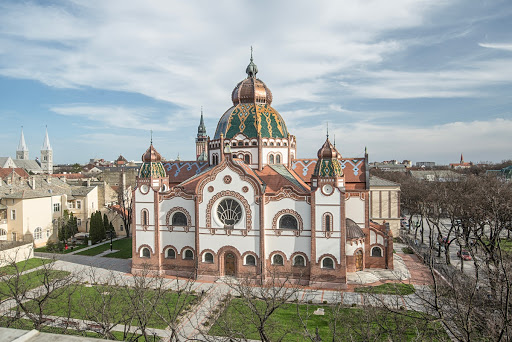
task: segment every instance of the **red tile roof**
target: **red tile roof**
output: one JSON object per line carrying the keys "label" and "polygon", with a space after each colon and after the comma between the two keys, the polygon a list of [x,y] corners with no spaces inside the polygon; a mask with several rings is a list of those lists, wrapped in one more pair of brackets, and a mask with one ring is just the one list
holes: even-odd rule
{"label": "red tile roof", "polygon": [[[340,161],[344,175],[345,183],[365,183],[365,162],[364,158],[342,158]],[[317,159],[295,159],[292,163],[291,169],[305,182],[310,183],[315,167],[316,167]]]}
{"label": "red tile roof", "polygon": [[29,176],[29,174],[22,168],[0,168],[0,177],[3,178],[4,178],[11,175],[13,172],[19,176],[20,177],[24,178],[28,178]]}

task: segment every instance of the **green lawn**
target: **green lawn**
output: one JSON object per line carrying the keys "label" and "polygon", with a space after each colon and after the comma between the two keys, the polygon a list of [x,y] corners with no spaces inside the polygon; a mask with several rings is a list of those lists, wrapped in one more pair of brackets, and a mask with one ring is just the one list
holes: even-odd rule
{"label": "green lawn", "polygon": [[[119,250],[119,252],[108,255],[110,257],[125,258],[131,258],[132,246],[132,238],[124,238],[117,240],[113,241],[113,250]],[[76,253],[77,255],[81,255],[94,256],[99,254],[110,249],[110,244],[108,241],[107,243],[93,248]]]}
{"label": "green lawn", "polygon": [[70,245],[68,249],[68,250],[57,251],[55,250],[48,251],[47,246],[42,247],[34,249],[35,252],[51,253],[62,254],[67,254],[84,248],[88,246],[85,244],[78,244],[80,245],[75,245],[72,249]]}
{"label": "green lawn", "polygon": [[43,264],[51,262],[51,260],[46,259],[34,258],[30,258],[32,259],[27,259],[27,260],[16,263],[16,267],[13,265],[8,265],[0,268],[0,276],[9,275],[16,274],[14,273],[21,272],[19,273],[29,270],[43,265]]}
{"label": "green lawn", "polygon": [[512,240],[509,240],[504,238],[500,240],[500,246],[502,251],[507,252],[512,252]]}
{"label": "green lawn", "polygon": [[23,275],[18,278],[14,277],[10,277],[10,279],[5,279],[0,282],[0,300],[2,300],[11,297],[9,289],[15,285],[17,280],[19,280],[18,284],[21,288],[29,290],[43,285],[43,281],[47,271],[48,272],[50,280],[62,278],[70,274],[70,272],[64,271],[54,270],[46,271],[40,270],[36,270]]}
{"label": "green lawn", "polygon": [[[276,310],[267,322],[271,340],[277,340],[284,336],[283,341],[293,342],[310,340],[305,337],[303,328],[297,315],[297,311],[304,320],[309,331],[314,336],[317,327],[322,341],[333,341],[332,322],[337,321],[336,335],[343,341],[387,341],[391,340],[412,341],[420,340],[443,341],[449,341],[448,336],[439,324],[429,323],[420,313],[407,311],[407,315],[395,314],[376,308],[365,310],[358,308],[341,308],[337,315],[337,319],[333,319],[332,307],[327,305],[299,305],[297,310],[297,304],[288,304]],[[210,329],[209,334],[217,336],[228,336],[224,332],[229,330],[242,332],[246,338],[259,340],[259,335],[255,326],[251,321],[255,318],[242,299],[234,299],[224,311]],[[324,308],[325,315],[313,315],[313,311],[319,308]],[[421,335],[417,336],[419,330]]]}
{"label": "green lawn", "polygon": [[[50,326],[42,326],[41,332],[57,334],[71,335],[88,337],[97,338],[101,338],[101,335],[95,332],[89,331],[78,331],[76,330]],[[31,320],[25,319],[19,319],[14,322],[9,322],[8,317],[0,317],[0,327],[7,327],[16,329],[29,330],[33,330],[33,324]],[[124,340],[123,332],[113,331],[114,339],[119,341]],[[142,335],[136,335],[128,334],[128,338],[140,336],[140,341],[143,341]],[[156,337],[156,341],[160,341],[160,337]],[[153,336],[151,336],[151,341],[153,341]]]}
{"label": "green lawn", "polygon": [[[50,299],[45,307],[45,312],[49,315],[65,317],[68,309],[67,300],[69,294],[70,296],[71,310],[70,317],[77,319],[91,319],[87,314],[86,307],[92,306],[97,308],[102,301],[110,303],[109,306],[102,307],[110,311],[112,316],[116,319],[124,317],[133,310],[130,304],[130,298],[126,292],[128,289],[122,287],[92,286],[79,285],[69,289],[67,293],[61,293],[59,297]],[[193,294],[183,295],[180,298],[177,293],[169,291],[165,295],[164,299],[160,301],[156,308],[149,308],[146,312],[150,315],[148,327],[164,329],[168,326],[159,318],[156,312],[165,316],[167,307],[172,308],[176,307],[177,302],[188,304],[189,309],[197,300],[197,296]],[[145,294],[150,301],[153,293],[148,290]],[[133,324],[137,324],[134,320]]]}
{"label": "green lawn", "polygon": [[411,294],[415,292],[415,288],[412,284],[396,283],[386,283],[381,285],[375,286],[359,287],[355,288],[355,292],[364,293],[379,294],[402,295],[407,295]]}

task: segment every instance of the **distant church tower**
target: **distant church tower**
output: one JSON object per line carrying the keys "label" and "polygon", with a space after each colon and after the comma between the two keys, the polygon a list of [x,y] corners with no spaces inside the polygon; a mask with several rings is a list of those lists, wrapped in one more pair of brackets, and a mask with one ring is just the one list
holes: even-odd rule
{"label": "distant church tower", "polygon": [[44,141],[43,146],[41,150],[41,169],[42,167],[44,173],[48,174],[52,174],[53,172],[53,151],[50,145],[47,128]]}
{"label": "distant church tower", "polygon": [[21,134],[21,135],[18,147],[16,153],[16,159],[27,160],[29,159],[29,151],[26,145],[24,137],[23,129],[22,127]]}
{"label": "distant church tower", "polygon": [[196,160],[199,161],[207,161],[209,160],[208,155],[208,140],[209,138],[206,133],[206,128],[204,122],[203,115],[203,111],[201,107],[201,114],[200,123],[198,127],[198,131],[196,141]]}

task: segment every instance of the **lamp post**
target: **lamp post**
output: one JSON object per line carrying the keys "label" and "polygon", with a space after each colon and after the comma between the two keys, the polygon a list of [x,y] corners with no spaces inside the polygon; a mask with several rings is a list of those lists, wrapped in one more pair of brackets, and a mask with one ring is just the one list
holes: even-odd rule
{"label": "lamp post", "polygon": [[113,230],[111,227],[110,234],[110,250],[112,253],[113,247]]}

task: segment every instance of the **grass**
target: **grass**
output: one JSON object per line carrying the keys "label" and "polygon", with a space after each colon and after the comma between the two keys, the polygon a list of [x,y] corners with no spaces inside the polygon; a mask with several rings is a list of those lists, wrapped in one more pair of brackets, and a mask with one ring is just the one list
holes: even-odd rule
{"label": "grass", "polygon": [[414,254],[414,252],[412,248],[410,247],[403,247],[402,250],[403,253],[406,254]]}
{"label": "grass", "polygon": [[507,252],[512,252],[512,240],[509,240],[505,238],[504,238],[500,240],[500,247],[502,251]]}
{"label": "grass", "polygon": [[67,254],[84,248],[88,246],[85,244],[81,244],[73,246],[73,248],[69,247],[68,250],[61,250],[63,251],[53,250],[49,251],[47,247],[47,246],[42,247],[34,249],[35,252],[51,253],[60,254]]}
{"label": "grass", "polygon": [[[4,279],[4,281],[0,282],[0,300],[2,300],[10,297],[10,289],[17,285],[21,287],[19,288],[30,290],[43,285],[44,277],[48,274],[50,280],[63,278],[71,273],[66,271],[50,270],[36,270],[18,277],[20,278],[12,277],[9,279]],[[18,283],[15,282],[19,279]]]}
{"label": "grass", "polygon": [[[59,327],[55,327],[46,325],[40,329],[41,332],[48,333],[70,335],[87,337],[98,338],[102,338],[102,336],[98,333],[90,331],[79,331],[71,329],[67,329]],[[0,317],[0,327],[7,327],[17,329],[28,330],[32,330],[34,327],[32,321],[25,319],[19,319],[13,322],[9,322],[9,318],[5,317]],[[124,340],[123,333],[118,331],[112,331],[112,336],[113,334],[115,340]],[[144,341],[142,335],[134,335],[128,334],[128,338],[139,336],[140,337],[140,341]],[[161,341],[160,337],[157,336],[155,341]],[[153,341],[153,336],[151,336],[151,341]]]}
{"label": "grass", "polygon": [[0,276],[16,274],[18,272],[23,272],[43,265],[44,264],[51,262],[51,260],[46,259],[34,258],[30,258],[32,259],[27,259],[27,260],[16,263],[16,267],[13,265],[8,265],[0,268]]}
{"label": "grass", "polygon": [[[119,250],[119,252],[109,254],[109,257],[125,258],[123,259],[131,258],[132,246],[132,238],[124,238],[117,240],[113,241],[113,249]],[[108,241],[107,243],[76,253],[76,255],[81,255],[94,256],[106,251],[110,249],[110,244]],[[115,254],[115,256],[112,256],[112,254]]]}
{"label": "grass", "polygon": [[[86,307],[90,306],[102,309],[100,303],[103,301],[111,303],[103,308],[112,311],[108,314],[117,319],[118,319],[133,311],[127,291],[133,290],[122,287],[111,287],[99,285],[93,286],[78,285],[69,289],[55,298],[49,299],[45,307],[45,312],[50,315],[54,316],[67,317],[68,313],[68,307],[67,303],[69,295],[71,311],[69,317],[77,319],[91,319],[87,315]],[[174,309],[179,301],[186,304],[189,309],[197,300],[197,296],[193,294],[183,295],[180,298],[177,293],[169,291],[164,295],[164,299],[159,301],[159,305],[147,309],[147,313],[150,315],[149,320],[148,327],[161,329],[165,329],[168,325],[159,318],[157,313],[162,314],[165,318],[167,307]],[[154,293],[150,291],[144,292],[150,302]],[[133,324],[138,323],[134,320]]]}
{"label": "grass", "polygon": [[[419,312],[407,311],[407,315],[393,314],[382,309],[372,308],[368,310],[357,308],[350,308],[346,307],[339,310],[336,315],[337,329],[336,336],[345,336],[347,341],[385,341],[398,339],[402,341],[429,340],[436,341],[449,340],[445,332],[439,324],[430,323]],[[325,305],[303,305],[288,304],[276,310],[267,323],[268,332],[271,340],[279,340],[284,336],[282,341],[290,342],[310,340],[304,336],[304,329],[300,322],[297,311],[304,319],[309,332],[314,336],[316,327],[323,341],[333,341],[333,333],[330,327],[332,322],[334,313],[331,306]],[[243,332],[245,338],[259,340],[260,337],[253,322],[258,320],[251,312],[248,307],[242,299],[233,299],[210,329],[209,335],[224,336],[224,324],[233,331]],[[312,315],[313,311],[319,308],[324,308],[324,315]],[[426,336],[418,336],[418,331]],[[261,309],[265,308],[262,303]]]}
{"label": "grass", "polygon": [[362,293],[380,294],[397,295],[407,295],[411,294],[415,292],[415,288],[412,284],[396,283],[386,283],[381,285],[375,286],[359,287],[355,288],[355,292]]}

